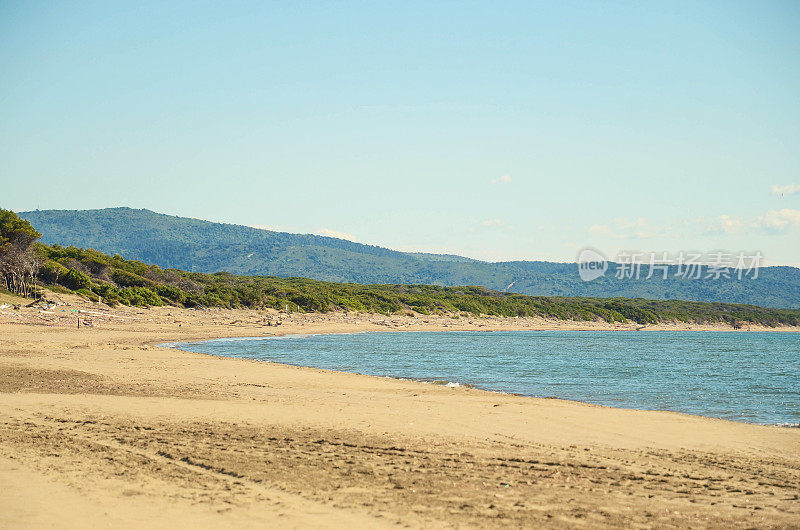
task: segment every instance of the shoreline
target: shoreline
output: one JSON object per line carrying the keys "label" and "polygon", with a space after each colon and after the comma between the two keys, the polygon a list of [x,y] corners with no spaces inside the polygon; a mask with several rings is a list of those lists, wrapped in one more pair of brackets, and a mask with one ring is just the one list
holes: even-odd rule
{"label": "shoreline", "polygon": [[[192,353],[155,345],[167,342],[284,334],[409,329],[397,318],[398,329],[346,316],[292,315],[278,327],[266,327],[264,313],[249,311],[201,311],[123,308],[112,310],[114,317],[95,317],[92,327],[54,327],[0,323],[0,482],[21,494],[0,499],[0,527],[23,527],[59,524],[86,528],[104,524],[122,528],[191,526],[228,528],[299,527],[520,527],[567,527],[694,526],[738,528],[798,525],[800,515],[796,494],[800,483],[800,430],[684,414],[623,409],[559,399],[524,397],[483,390]],[[478,330],[499,329],[502,323],[476,319]],[[54,317],[23,310],[34,321]],[[93,308],[75,299],[71,308]]]}
{"label": "shoreline", "polygon": [[[409,331],[405,330],[336,331],[312,333],[287,333],[276,335],[221,337],[179,341],[160,344],[149,344],[152,346],[176,350],[192,354],[244,361],[266,363],[282,366],[325,371],[323,372],[349,374],[366,377],[411,382],[456,388],[466,388],[495,394],[506,395],[537,400],[556,400],[567,403],[601,407],[613,409],[661,413],[669,413],[707,419],[738,423],[757,426],[800,429],[800,423],[783,422],[775,423],[762,423],[754,421],[739,420],[669,409],[655,409],[615,406],[554,396],[540,396],[485,388],[476,384],[452,380],[383,375],[326,368],[245,357],[234,357],[204,352],[200,352],[179,348],[179,344],[194,344],[218,341],[239,340],[269,340],[273,339],[312,336],[345,335],[383,333],[434,333],[473,332],[478,330],[440,330],[433,329]],[[508,331],[536,332],[541,331],[563,331],[567,332],[584,331],[602,331],[600,330],[552,330],[522,329],[520,330],[480,330],[480,332],[489,333]],[[700,332],[716,332],[721,330],[681,330]],[[674,331],[657,329],[652,332]],[[782,331],[790,334],[796,331]],[[601,330],[605,331],[620,331],[618,330]]]}

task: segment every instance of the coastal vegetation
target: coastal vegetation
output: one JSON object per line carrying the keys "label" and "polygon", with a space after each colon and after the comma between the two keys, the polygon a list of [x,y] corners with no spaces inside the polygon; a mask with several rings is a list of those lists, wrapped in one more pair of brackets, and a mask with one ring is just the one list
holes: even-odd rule
{"label": "coastal vegetation", "polygon": [[172,305],[186,307],[270,308],[306,312],[353,311],[376,313],[496,315],[510,317],[537,317],[591,321],[652,323],[677,321],[710,323],[725,322],[735,326],[750,323],[769,326],[800,325],[800,309],[773,309],[741,304],[617,298],[531,296],[497,291],[478,286],[447,287],[418,284],[364,284],[328,282],[309,279],[235,275],[224,272],[211,274],[167,269],[95,250],[36,243],[39,235],[30,224],[6,210],[0,210],[0,265],[6,288],[21,294],[36,295],[36,281],[55,290],[75,292],[89,299],[113,305],[149,306]]}

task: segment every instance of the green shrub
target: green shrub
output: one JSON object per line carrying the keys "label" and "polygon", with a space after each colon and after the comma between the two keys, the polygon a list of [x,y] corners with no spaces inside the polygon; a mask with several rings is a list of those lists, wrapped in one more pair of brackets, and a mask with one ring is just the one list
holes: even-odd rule
{"label": "green shrub", "polygon": [[151,290],[145,287],[125,287],[119,291],[119,298],[121,302],[127,301],[128,305],[143,307],[154,306],[159,306],[163,305],[163,302],[157,294]]}
{"label": "green shrub", "polygon": [[81,288],[76,290],[75,289],[75,293],[79,294],[85,297],[94,302],[100,301],[97,295],[93,292],[85,288]]}
{"label": "green shrub", "polygon": [[59,278],[59,283],[64,286],[76,291],[82,289],[88,289],[93,284],[89,276],[75,269],[70,269],[64,275]]}
{"label": "green shrub", "polygon": [[120,269],[114,269],[110,275],[111,279],[120,287],[150,287],[156,285],[153,281],[143,277],[135,273]]}
{"label": "green shrub", "polygon": [[55,284],[61,278],[69,272],[69,269],[56,261],[47,260],[40,269],[38,275],[43,282],[49,284]]}
{"label": "green shrub", "polygon": [[177,304],[184,304],[187,299],[187,295],[176,286],[159,284],[154,287],[154,290],[162,299],[165,298]]}

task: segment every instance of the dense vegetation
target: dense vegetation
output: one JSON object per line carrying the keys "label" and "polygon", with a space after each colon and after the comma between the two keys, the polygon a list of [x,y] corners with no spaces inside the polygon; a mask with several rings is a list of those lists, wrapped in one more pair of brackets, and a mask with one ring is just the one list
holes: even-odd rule
{"label": "dense vegetation", "polygon": [[785,324],[800,325],[800,310],[780,310],[732,304],[622,299],[539,297],[493,291],[480,287],[444,287],[425,285],[370,285],[325,282],[301,278],[238,276],[227,273],[207,274],[170,270],[89,250],[40,245],[37,250],[43,258],[42,280],[72,289],[93,299],[102,296],[105,302],[135,305],[156,305],[209,306],[289,309],[303,312],[344,310],[383,313],[407,312],[448,314],[461,313],[512,316],[539,316],[564,319],[651,323],[663,321],[733,322],[755,322],[771,325]]}
{"label": "dense vegetation", "polygon": [[495,290],[509,290],[519,293],[543,296],[647,298],[743,303],[772,307],[800,307],[800,269],[789,267],[762,267],[758,280],[695,280],[676,278],[672,272],[666,280],[657,277],[646,280],[614,278],[615,265],[611,264],[607,277],[586,283],[580,280],[574,264],[542,262],[517,262],[489,263],[456,256],[400,252],[328,237],[283,233],[159,214],[145,210],[114,208],[101,210],[73,211],[36,211],[20,214],[41,232],[45,243],[92,248],[169,268],[205,272],[226,271],[237,274],[288,277],[301,276],[325,281],[376,284],[482,285]]}

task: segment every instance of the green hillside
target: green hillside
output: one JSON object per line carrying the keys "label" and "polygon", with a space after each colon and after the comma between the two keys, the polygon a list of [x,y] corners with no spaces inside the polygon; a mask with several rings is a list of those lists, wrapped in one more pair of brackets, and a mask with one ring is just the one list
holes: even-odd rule
{"label": "green hillside", "polygon": [[674,268],[667,279],[618,279],[614,277],[615,265],[611,264],[606,277],[587,283],[579,279],[575,264],[526,261],[490,263],[458,256],[401,252],[323,236],[284,233],[160,214],[146,210],[112,208],[85,211],[53,210],[25,212],[19,214],[41,232],[45,243],[91,248],[168,268],[211,273],[221,271],[242,275],[259,275],[283,277],[305,277],[326,281],[368,284],[425,284],[445,286],[480,285],[493,290],[509,290],[517,293],[544,296],[670,299],[751,304],[772,307],[800,307],[800,269],[789,267],[764,267],[756,280],[692,280],[674,277]]}

